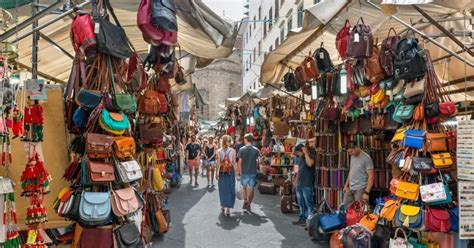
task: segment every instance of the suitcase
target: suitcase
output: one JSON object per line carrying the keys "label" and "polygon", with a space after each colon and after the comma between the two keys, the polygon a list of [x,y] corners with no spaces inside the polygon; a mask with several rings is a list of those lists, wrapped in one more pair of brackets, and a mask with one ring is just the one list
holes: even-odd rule
{"label": "suitcase", "polygon": [[281,186],[281,190],[280,190],[282,195],[292,195],[292,184],[290,180],[286,180],[283,184],[283,186]]}
{"label": "suitcase", "polygon": [[258,186],[258,191],[259,189],[260,194],[266,194],[275,195],[276,193],[276,188],[274,184],[272,183],[265,182],[261,182]]}
{"label": "suitcase", "polygon": [[281,212],[284,213],[293,213],[293,209],[292,196],[290,195],[282,195],[281,200]]}

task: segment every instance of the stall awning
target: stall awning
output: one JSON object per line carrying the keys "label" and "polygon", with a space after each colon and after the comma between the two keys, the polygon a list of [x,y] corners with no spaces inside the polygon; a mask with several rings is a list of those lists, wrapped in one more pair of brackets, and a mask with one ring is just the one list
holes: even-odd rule
{"label": "stall awning", "polygon": [[[181,50],[189,52],[192,56],[196,57],[190,66],[193,67],[197,64],[204,66],[209,64],[213,59],[224,58],[231,55],[237,32],[234,25],[223,19],[212,11],[200,0],[174,0],[177,6],[178,24],[178,44]],[[44,39],[40,39],[39,44],[39,71],[44,74],[49,76],[56,81],[64,83],[68,79],[72,63],[72,59]],[[115,0],[111,2],[120,21],[132,43],[139,53],[146,54],[148,50],[148,44],[143,40],[142,35],[136,24],[137,9],[140,2],[139,0]],[[69,53],[74,55],[74,51],[71,44],[69,33],[71,21],[71,17],[66,17],[41,30],[42,34],[48,37],[58,45]],[[19,42],[19,46],[20,56],[18,61],[22,64],[27,66],[31,66],[31,38],[27,37]],[[28,4],[18,8],[21,22],[31,15],[31,8]],[[55,17],[52,13],[40,19],[39,23],[40,25]],[[51,4],[57,0],[44,0],[41,4]],[[19,35],[29,32],[32,28],[28,27],[19,33]],[[17,36],[14,35],[7,40],[12,40]],[[82,0],[72,2],[79,3],[84,2]],[[16,10],[10,10],[14,15]],[[187,68],[190,72],[193,68]]]}
{"label": "stall awning", "polygon": [[[281,85],[281,78],[289,69],[297,67],[308,54],[323,45],[329,52],[334,64],[339,64],[343,61],[339,59],[335,44],[335,37],[347,18],[353,26],[362,15],[366,25],[370,26],[375,38],[381,41],[387,36],[388,31],[392,26],[399,33],[407,31],[405,26],[371,6],[365,1],[353,1],[345,8],[331,21],[325,26],[323,20],[329,18],[328,11],[337,12],[334,7],[327,8],[328,2],[332,6],[342,6],[347,0],[327,0],[310,7],[305,11],[303,28],[297,32],[290,32],[287,39],[276,49],[267,55],[262,65],[260,80],[262,84],[272,83]],[[474,69],[455,58],[447,58],[448,53],[429,42],[425,42],[425,47],[429,49],[435,62],[435,68],[439,77],[446,83],[454,80],[458,84],[451,84],[446,89],[453,92],[452,97],[456,99],[464,99],[464,94],[460,90],[465,87],[463,78],[471,78],[474,74]],[[437,20],[448,18],[455,20],[439,22],[445,27],[456,31],[469,30],[465,23],[459,8],[471,8],[474,4],[471,0],[447,1],[435,1],[436,4],[429,4],[420,6],[424,11]],[[441,31],[426,21],[421,21],[423,16],[410,6],[399,6],[396,16],[422,30],[425,34],[440,35]],[[453,51],[462,51],[460,47],[447,37],[437,37],[436,40]],[[474,58],[466,53],[460,54],[474,64]],[[473,89],[474,83],[472,79],[466,83],[467,88]],[[468,99],[474,99],[474,90],[468,93]],[[471,43],[472,49],[472,39],[465,37],[465,43]],[[456,36],[460,39],[464,37]],[[382,1],[373,1],[378,3]]]}

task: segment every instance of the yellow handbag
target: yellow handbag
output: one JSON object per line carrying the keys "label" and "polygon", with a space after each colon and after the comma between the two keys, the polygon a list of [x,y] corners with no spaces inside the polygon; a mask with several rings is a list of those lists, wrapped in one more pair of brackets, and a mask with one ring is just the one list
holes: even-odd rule
{"label": "yellow handbag", "polygon": [[407,129],[403,128],[400,128],[396,130],[396,132],[391,141],[391,143],[394,143],[399,142],[403,140],[405,131]]}
{"label": "yellow handbag", "polygon": [[[410,226],[410,218],[420,218],[422,217],[418,216],[420,214],[421,208],[417,206],[407,205],[402,205],[400,208],[400,213],[398,217],[399,218],[398,221],[402,222],[403,224],[403,226],[408,227]],[[403,216],[406,217],[405,219],[401,220],[400,219]]]}
{"label": "yellow handbag", "polygon": [[389,201],[385,202],[384,206],[381,211],[380,213],[380,217],[385,219],[389,221],[392,221],[396,213],[399,206],[399,202],[394,200],[387,200]]}
{"label": "yellow handbag", "polygon": [[375,231],[375,230],[379,217],[378,215],[372,213],[370,214],[365,215],[360,219],[359,224],[363,226],[367,229],[372,232]]}
{"label": "yellow handbag", "polygon": [[395,194],[396,196],[404,199],[413,200],[417,200],[419,195],[419,184],[415,183],[400,181],[399,180]]}
{"label": "yellow handbag", "polygon": [[373,96],[372,94],[371,100],[373,104],[377,104],[383,101],[385,97],[385,93],[383,89],[379,89]]}
{"label": "yellow handbag", "polygon": [[153,169],[152,174],[152,186],[154,191],[163,191],[164,185],[163,180],[159,166],[155,166]]}
{"label": "yellow handbag", "polygon": [[369,87],[364,86],[360,86],[355,90],[355,94],[359,97],[365,97],[369,96],[370,93],[369,88]]}
{"label": "yellow handbag", "polygon": [[453,160],[450,154],[451,153],[440,153],[436,154],[431,154],[434,166],[434,167],[439,169],[450,168],[453,164]]}

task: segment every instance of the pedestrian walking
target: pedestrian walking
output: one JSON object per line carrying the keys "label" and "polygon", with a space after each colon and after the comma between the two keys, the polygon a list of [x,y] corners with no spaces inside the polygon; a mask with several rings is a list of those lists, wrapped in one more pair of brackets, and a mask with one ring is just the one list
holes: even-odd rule
{"label": "pedestrian walking", "polygon": [[202,152],[201,151],[200,161],[201,173],[201,177],[205,177],[206,175],[204,174],[206,171],[207,164],[204,151],[208,144],[208,140],[207,137],[203,137],[200,143],[201,147],[202,148],[200,148]]}
{"label": "pedestrian walking", "polygon": [[216,156],[217,148],[214,143],[214,138],[210,135],[208,139],[208,143],[204,148],[204,160],[207,177],[208,187],[214,187],[214,176],[216,168]]}
{"label": "pedestrian walking", "polygon": [[239,158],[237,169],[237,180],[240,180],[242,187],[244,203],[243,208],[250,212],[251,212],[251,204],[253,200],[254,196],[254,189],[257,184],[257,166],[259,162],[260,152],[256,147],[252,145],[253,140],[253,135],[249,133],[245,135],[244,140],[245,146],[239,149],[237,157]]}
{"label": "pedestrian walking", "polygon": [[186,151],[186,159],[189,169],[190,183],[192,186],[193,175],[193,171],[195,172],[194,176],[195,180],[195,186],[199,185],[198,184],[197,180],[199,173],[199,160],[201,151],[200,150],[200,146],[196,141],[196,137],[194,134],[191,138],[191,142],[187,144],[185,149]]}
{"label": "pedestrian walking", "polygon": [[307,142],[308,145],[300,144],[294,148],[295,164],[298,168],[296,184],[296,190],[297,200],[299,208],[299,217],[298,221],[293,222],[294,225],[300,225],[304,226],[309,215],[313,211],[314,207],[314,200],[313,196],[314,192],[314,188],[315,172],[314,167],[316,154],[314,150],[309,147],[309,143]]}
{"label": "pedestrian walking", "polygon": [[236,194],[235,191],[235,179],[236,154],[235,150],[230,147],[231,141],[231,137],[227,135],[224,135],[221,140],[221,147],[217,154],[217,171],[216,178],[218,181],[218,188],[221,207],[221,212],[227,216],[230,216],[230,212],[234,207]]}

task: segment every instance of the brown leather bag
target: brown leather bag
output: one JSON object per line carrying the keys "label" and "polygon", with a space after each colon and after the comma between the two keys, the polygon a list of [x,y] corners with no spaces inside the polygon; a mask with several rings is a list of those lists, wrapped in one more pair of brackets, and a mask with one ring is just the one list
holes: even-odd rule
{"label": "brown leather bag", "polygon": [[373,114],[371,117],[371,123],[372,129],[384,129],[385,127],[385,115],[383,114]]}
{"label": "brown leather bag", "polygon": [[384,78],[384,74],[379,61],[380,51],[376,44],[374,46],[373,44],[372,54],[370,57],[365,60],[365,62],[364,69],[366,78],[371,82],[371,83],[379,85],[377,84]]}
{"label": "brown leather bag", "polygon": [[159,227],[159,233],[164,233],[168,231],[168,224],[166,219],[161,210],[159,210],[155,212],[155,217],[158,223]]}
{"label": "brown leather bag", "polygon": [[163,129],[162,124],[148,123],[144,123],[146,124],[140,124],[139,127],[139,132],[142,144],[158,144],[162,143],[163,139]]}
{"label": "brown leather bag", "polygon": [[[353,27],[349,34],[349,40],[348,47],[346,52],[347,56],[352,58],[359,59],[367,58],[372,55],[373,43],[373,36],[370,27],[364,24],[362,16]],[[360,20],[363,23],[359,23]]]}
{"label": "brown leather bag", "polygon": [[309,79],[313,79],[319,76],[319,74],[317,66],[316,61],[312,56],[307,56],[309,57],[306,57],[302,64],[303,68],[304,66],[304,71],[307,78]]}
{"label": "brown leather bag", "polygon": [[136,146],[134,138],[130,137],[119,137],[121,138],[116,138],[114,141],[114,153],[117,158],[121,158],[121,159],[129,157],[134,156],[136,151]]}
{"label": "brown leather bag", "polygon": [[309,79],[306,76],[306,74],[303,67],[302,66],[298,66],[295,70],[295,74],[297,81],[301,88],[302,87],[303,87]]}
{"label": "brown leather bag", "polygon": [[416,121],[423,121],[425,117],[424,114],[424,109],[423,105],[419,104],[421,105],[416,106],[413,112],[413,120]]}
{"label": "brown leather bag", "polygon": [[110,136],[99,134],[91,133],[87,133],[86,136],[86,152],[89,158],[98,159],[100,159],[112,157],[112,153],[113,151],[112,147],[113,143],[113,138]]}
{"label": "brown leather bag", "polygon": [[83,228],[81,235],[81,238],[79,246],[81,248],[88,248],[95,247],[108,248],[112,248],[114,247],[112,226],[105,226],[107,227],[93,228]]}
{"label": "brown leather bag", "polygon": [[427,133],[426,136],[426,148],[428,152],[448,151],[447,140],[447,135],[444,133]]}
{"label": "brown leather bag", "polygon": [[104,162],[89,161],[87,162],[88,178],[89,182],[93,184],[106,184],[114,181],[115,179],[114,168],[112,164]]}
{"label": "brown leather bag", "polygon": [[287,123],[285,122],[280,121],[276,121],[275,123],[274,121],[274,127],[273,134],[277,136],[287,136],[289,132],[289,127]]}
{"label": "brown leather bag", "polygon": [[158,92],[157,92],[153,90],[146,90],[144,94],[139,99],[138,109],[140,113],[149,114],[157,114],[160,112],[161,104],[158,97]]}

